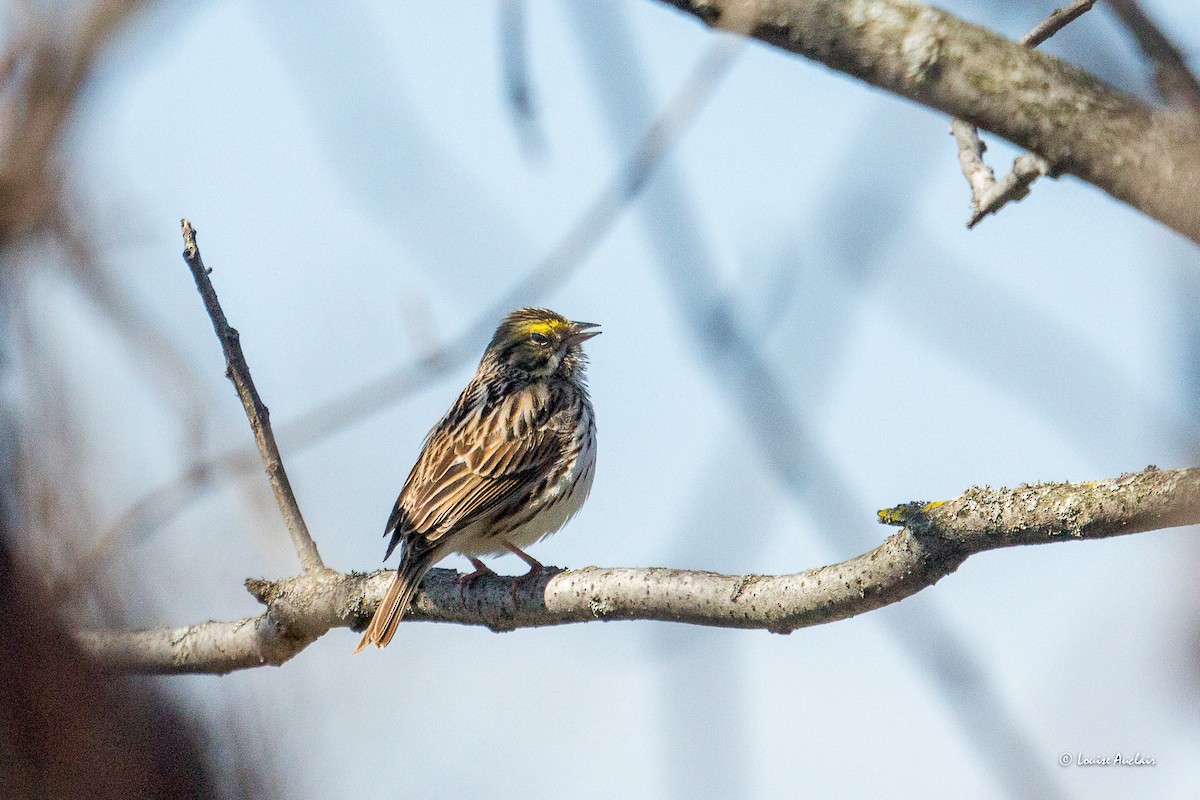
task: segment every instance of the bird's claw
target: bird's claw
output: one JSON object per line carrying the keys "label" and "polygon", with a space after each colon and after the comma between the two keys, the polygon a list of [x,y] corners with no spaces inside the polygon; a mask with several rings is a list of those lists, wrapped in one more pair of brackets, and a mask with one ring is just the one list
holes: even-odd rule
{"label": "bird's claw", "polygon": [[467,588],[481,578],[497,574],[485,564],[477,559],[471,558],[471,562],[475,569],[473,572],[459,576],[458,581],[459,586],[460,602],[465,603],[465,593]]}

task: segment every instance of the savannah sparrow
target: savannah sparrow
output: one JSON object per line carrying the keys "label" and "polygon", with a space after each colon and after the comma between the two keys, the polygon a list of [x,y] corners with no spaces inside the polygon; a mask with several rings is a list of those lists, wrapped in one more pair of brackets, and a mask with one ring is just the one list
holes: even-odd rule
{"label": "savannah sparrow", "polygon": [[446,555],[456,552],[469,557],[476,571],[460,579],[460,587],[491,571],[478,557],[512,552],[531,567],[525,578],[536,575],[543,566],[522,550],[559,529],[581,508],[593,482],[596,449],[594,415],[584,382],[585,357],[581,343],[599,334],[594,323],[573,322],[547,309],[527,308],[511,312],[497,329],[472,380],[429,434],[392,511],[384,535],[392,535],[384,559],[400,544],[403,550],[398,570],[355,652],[371,644],[387,646],[426,572]]}

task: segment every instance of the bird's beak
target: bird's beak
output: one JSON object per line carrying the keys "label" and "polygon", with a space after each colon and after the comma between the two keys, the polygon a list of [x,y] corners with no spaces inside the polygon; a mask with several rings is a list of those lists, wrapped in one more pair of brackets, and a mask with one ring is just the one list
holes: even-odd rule
{"label": "bird's beak", "polygon": [[574,345],[579,344],[600,334],[601,330],[588,330],[599,327],[598,323],[578,322],[571,322],[571,330],[567,337],[569,344]]}

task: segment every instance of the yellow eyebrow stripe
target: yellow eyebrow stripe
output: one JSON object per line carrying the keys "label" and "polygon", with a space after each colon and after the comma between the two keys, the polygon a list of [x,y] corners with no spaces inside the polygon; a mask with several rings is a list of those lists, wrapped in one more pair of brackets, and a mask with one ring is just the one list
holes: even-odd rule
{"label": "yellow eyebrow stripe", "polygon": [[526,335],[531,335],[535,333],[540,333],[545,334],[552,333],[560,329],[567,327],[568,322],[560,320],[533,320],[524,323],[520,326],[520,330]]}

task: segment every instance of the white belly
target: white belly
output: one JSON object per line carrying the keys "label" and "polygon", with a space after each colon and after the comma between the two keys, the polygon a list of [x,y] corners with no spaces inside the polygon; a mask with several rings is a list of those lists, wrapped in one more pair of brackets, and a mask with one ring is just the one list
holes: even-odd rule
{"label": "white belly", "polygon": [[481,521],[456,537],[453,546],[455,551],[465,556],[474,557],[507,553],[506,541],[523,550],[560,529],[578,512],[587,498],[593,483],[595,461],[593,452],[582,452],[575,462],[584,474],[576,476],[576,472],[568,473],[550,490],[544,509],[527,523],[503,536],[488,535],[491,524]]}

